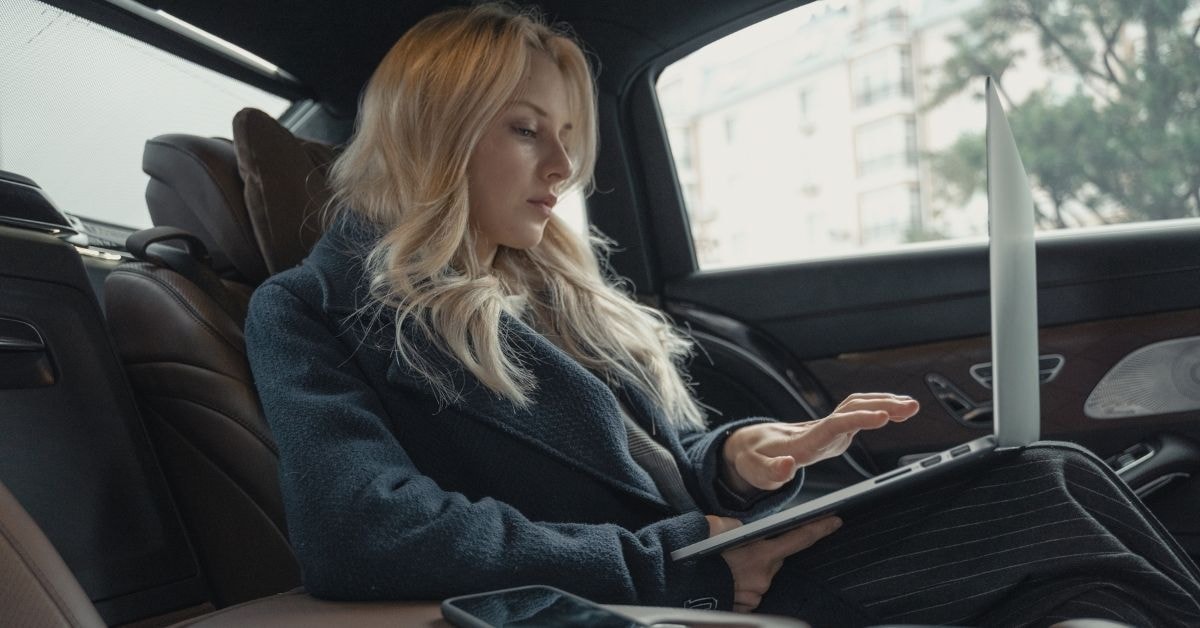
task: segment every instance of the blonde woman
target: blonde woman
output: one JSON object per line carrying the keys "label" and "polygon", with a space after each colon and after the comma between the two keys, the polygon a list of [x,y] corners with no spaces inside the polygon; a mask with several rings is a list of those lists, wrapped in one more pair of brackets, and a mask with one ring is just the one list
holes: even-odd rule
{"label": "blonde woman", "polygon": [[[841,522],[833,517],[709,558],[673,563],[668,553],[779,507],[797,495],[805,466],[842,453],[856,432],[907,419],[919,410],[914,400],[887,394],[854,394],[823,420],[788,424],[758,417],[710,430],[679,369],[691,346],[665,318],[604,281],[591,246],[554,216],[555,200],[567,190],[589,186],[596,152],[595,99],[588,65],[577,43],[532,16],[496,4],[434,14],[406,33],[384,59],[366,87],[355,136],[332,169],[336,197],[329,231],[302,266],[271,279],[254,296],[246,333],[252,368],[280,451],[281,481],[291,539],[312,594],[337,599],[440,599],[456,594],[536,583],[555,585],[601,602],[699,606],[790,613],[816,623],[1031,621],[1057,614],[1107,617],[1154,624],[1200,622],[1193,565],[1122,489],[1085,454],[1051,448],[1034,451],[968,482],[936,488],[895,511],[859,518],[834,535]],[[1081,486],[1105,500],[1075,500]]]}

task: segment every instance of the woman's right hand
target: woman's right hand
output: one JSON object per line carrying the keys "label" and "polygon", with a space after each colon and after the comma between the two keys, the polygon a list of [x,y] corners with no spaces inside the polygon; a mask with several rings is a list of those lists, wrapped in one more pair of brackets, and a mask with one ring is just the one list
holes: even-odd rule
{"label": "woman's right hand", "polygon": [[[832,516],[805,524],[774,537],[759,540],[724,551],[722,555],[730,569],[734,582],[734,601],[733,610],[737,612],[750,612],[757,608],[771,584],[773,577],[780,569],[785,558],[810,546],[839,528],[842,522],[838,517]],[[741,521],[733,518],[706,515],[711,537],[742,525]]]}

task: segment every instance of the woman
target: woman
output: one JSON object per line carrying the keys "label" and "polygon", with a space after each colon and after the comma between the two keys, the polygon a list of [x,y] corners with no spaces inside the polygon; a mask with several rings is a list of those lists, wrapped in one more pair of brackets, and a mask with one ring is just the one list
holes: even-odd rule
{"label": "woman", "polygon": [[[552,584],[601,602],[702,606],[790,613],[817,623],[855,624],[885,621],[1030,621],[1059,614],[1105,616],[1149,623],[1200,621],[1194,567],[1116,484],[1083,453],[1035,450],[968,483],[938,487],[886,516],[865,517],[823,542],[842,522],[832,517],[716,556],[675,564],[667,554],[788,502],[799,490],[804,466],[843,452],[856,432],[907,419],[919,410],[914,400],[887,394],[853,395],[825,420],[796,424],[749,418],[710,431],[678,368],[691,346],[660,314],[635,302],[603,279],[590,246],[552,215],[558,194],[590,184],[596,144],[595,104],[588,64],[576,43],[535,19],[495,4],[432,15],[402,36],[377,69],[363,97],[356,135],[334,166],[335,216],[329,231],[302,266],[273,278],[255,293],[247,326],[247,346],[267,417],[279,444],[282,488],[292,542],[313,595],[341,599],[438,599],[457,594],[534,583]],[[1007,483],[1037,487],[1038,500],[997,521],[991,502],[1015,496]],[[984,576],[955,574],[964,558]],[[1048,539],[1030,546],[1027,534],[1039,527]],[[939,548],[948,538],[962,548],[950,554]]]}

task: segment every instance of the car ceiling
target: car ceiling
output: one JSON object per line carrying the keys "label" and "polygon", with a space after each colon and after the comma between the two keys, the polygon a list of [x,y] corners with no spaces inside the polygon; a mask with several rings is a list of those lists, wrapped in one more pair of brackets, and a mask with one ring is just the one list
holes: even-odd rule
{"label": "car ceiling", "polygon": [[[152,0],[140,2],[151,9],[159,9],[239,46],[279,66],[300,80],[308,94],[323,102],[337,116],[353,116],[361,88],[380,59],[403,32],[422,17],[457,3],[444,0],[274,0],[267,2],[256,0],[209,1],[185,0]],[[542,0],[536,3],[551,19],[568,22],[601,64],[598,79],[601,90],[620,93],[623,87],[647,63],[698,39],[714,38],[761,13],[798,5],[803,1],[753,0]],[[107,5],[103,0],[51,1],[96,16],[96,5]],[[111,14],[111,4],[103,9]]]}

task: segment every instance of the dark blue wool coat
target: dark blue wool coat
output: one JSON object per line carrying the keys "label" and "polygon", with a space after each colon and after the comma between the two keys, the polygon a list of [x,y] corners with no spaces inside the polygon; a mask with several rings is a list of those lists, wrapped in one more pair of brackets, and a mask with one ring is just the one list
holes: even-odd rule
{"label": "dark blue wool coat", "polygon": [[739,421],[713,431],[679,431],[644,397],[626,387],[620,391],[637,421],[672,452],[702,512],[675,513],[658,494],[648,474],[630,457],[617,399],[612,389],[522,322],[506,316],[501,324],[539,383],[531,405],[523,410],[496,396],[445,355],[431,349],[423,356],[447,371],[463,394],[440,407],[428,386],[394,358],[394,324],[384,315],[369,323],[357,312],[366,304],[362,259],[379,233],[356,219],[343,218],[320,242],[302,265],[271,279],[254,294],[246,327],[247,349],[265,413],[279,447],[281,484],[291,542],[302,566],[305,586],[316,596],[337,599],[437,599],[470,592],[537,583],[553,585],[602,602],[682,605],[713,597],[723,609],[732,605],[732,579],[721,556],[675,563],[668,552],[707,537],[706,513],[746,518],[779,507],[799,491],[798,480],[742,513],[723,508],[714,489],[721,444],[731,428],[766,419]]}

